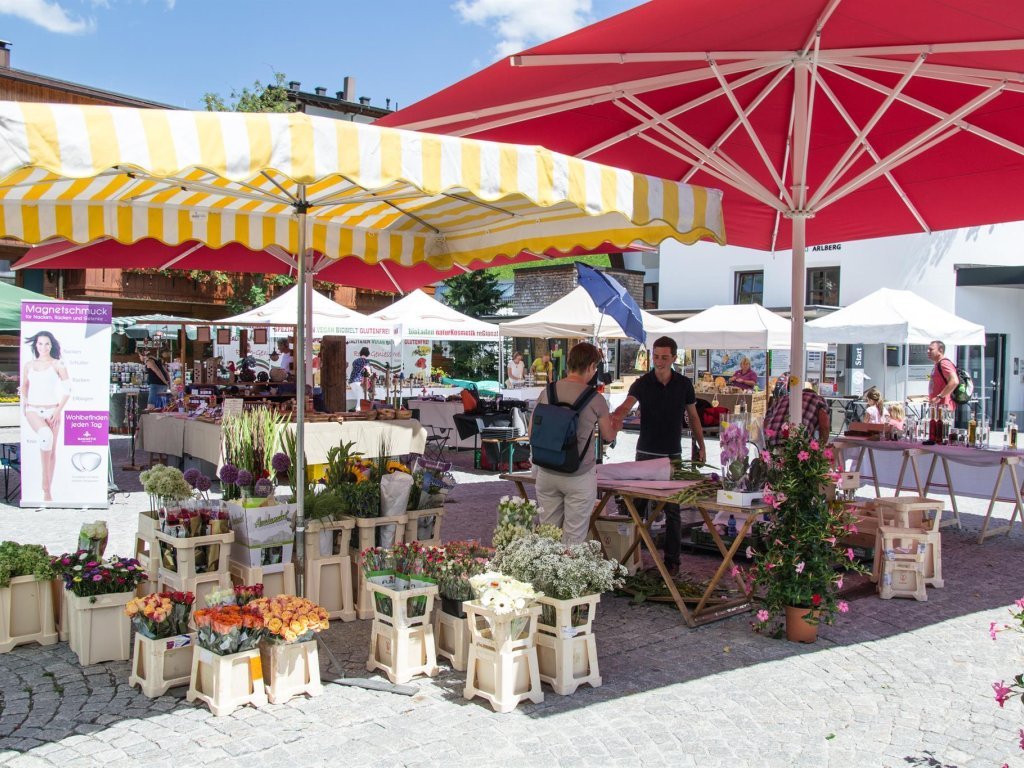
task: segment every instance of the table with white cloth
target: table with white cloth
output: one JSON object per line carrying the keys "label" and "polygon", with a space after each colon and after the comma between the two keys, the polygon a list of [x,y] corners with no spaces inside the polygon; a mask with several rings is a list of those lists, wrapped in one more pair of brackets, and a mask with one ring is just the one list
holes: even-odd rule
{"label": "table with white cloth", "polygon": [[[894,488],[897,496],[905,491],[926,497],[930,491],[945,492],[950,496],[954,519],[942,524],[960,524],[957,496],[990,500],[978,542],[997,533],[1009,533],[1017,516],[1021,515],[1024,524],[1024,500],[1021,493],[1024,476],[1019,471],[1024,460],[1024,450],[995,450],[943,445],[926,445],[916,442],[875,440],[853,437],[841,437],[833,441],[846,470],[861,472],[862,479],[871,479],[877,496],[881,487]],[[1013,504],[1013,511],[1008,525],[990,529],[989,524],[996,501]],[[869,467],[863,466],[865,457]]]}
{"label": "table with white cloth", "polygon": [[[325,464],[327,460],[327,450],[347,441],[355,443],[353,450],[373,458],[379,453],[383,439],[387,440],[390,455],[423,454],[427,433],[417,420],[403,420],[357,420],[342,422],[306,422],[305,427],[305,452],[307,465]],[[222,461],[222,437],[220,424],[193,419],[177,414],[147,413],[140,418],[140,446],[142,450],[163,455],[201,459],[219,467]],[[295,426],[293,422],[285,426],[294,432]]]}
{"label": "table with white cloth", "polygon": [[[599,478],[597,482],[598,501],[590,518],[590,534],[592,539],[602,541],[596,526],[608,504],[616,497],[621,499],[634,526],[634,537],[619,562],[626,564],[642,542],[645,546],[670,594],[670,598],[682,615],[688,627],[692,628],[753,609],[753,605],[749,591],[740,576],[732,573],[733,559],[749,530],[757,518],[758,514],[749,514],[731,546],[727,547],[713,525],[713,513],[725,505],[699,504],[698,508],[723,558],[699,599],[684,599],[679,592],[672,574],[668,571],[650,530],[665,506],[682,490],[695,481],[659,481],[603,480]],[[498,476],[514,483],[521,497],[528,498],[525,486],[536,484],[535,476],[529,472],[516,472]],[[724,595],[720,583],[727,575],[735,580],[736,589]],[[646,518],[637,510],[636,501],[647,501],[651,503]],[[766,505],[742,508],[747,512],[762,512]],[[686,602],[695,602],[692,609]]]}

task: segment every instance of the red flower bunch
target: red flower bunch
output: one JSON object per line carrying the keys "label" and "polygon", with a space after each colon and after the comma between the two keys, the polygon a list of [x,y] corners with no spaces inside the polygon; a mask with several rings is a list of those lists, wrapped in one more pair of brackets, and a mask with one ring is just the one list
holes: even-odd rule
{"label": "red flower bunch", "polygon": [[177,592],[172,591],[148,595],[141,598],[135,598],[125,606],[125,612],[131,619],[137,631],[151,639],[160,639],[188,633],[188,625],[192,606],[195,600],[194,594],[190,592]]}
{"label": "red flower bunch", "polygon": [[258,599],[263,597],[264,587],[262,583],[258,583],[253,585],[239,585],[234,587],[235,603],[240,606],[244,606]]}

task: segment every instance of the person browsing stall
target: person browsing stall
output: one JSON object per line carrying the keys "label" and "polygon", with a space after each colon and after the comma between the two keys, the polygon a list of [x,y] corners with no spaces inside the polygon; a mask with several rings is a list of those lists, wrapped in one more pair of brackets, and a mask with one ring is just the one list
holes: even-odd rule
{"label": "person browsing stall", "polygon": [[[822,396],[815,392],[809,383],[805,383],[802,393],[802,414],[801,423],[813,438],[817,431],[817,438],[822,446],[828,443],[831,427],[830,411],[826,402]],[[763,426],[766,445],[770,448],[782,442],[782,427],[789,422],[790,404],[788,396],[776,399],[766,412]]]}
{"label": "person browsing stall", "polygon": [[[691,380],[672,368],[678,349],[675,341],[668,337],[661,337],[654,341],[652,357],[653,370],[638,378],[630,388],[626,399],[614,412],[613,419],[616,429],[621,429],[623,420],[636,405],[640,404],[640,430],[635,457],[638,461],[659,458],[682,459],[681,447],[684,413],[698,447],[694,460],[706,462],[706,450],[701,423],[696,407],[696,394]],[[680,510],[676,504],[665,505],[666,523],[664,560],[667,568],[673,572],[679,567],[681,532]]]}
{"label": "person browsing stall", "polygon": [[881,393],[877,387],[871,387],[864,393],[864,398],[868,405],[863,416],[862,421],[866,423],[879,424],[885,423],[885,416],[884,401]]}
{"label": "person browsing stall", "polygon": [[944,342],[935,340],[929,343],[927,352],[929,359],[935,364],[930,377],[928,394],[930,403],[952,409],[956,408],[950,395],[960,383],[955,364],[944,356],[946,348]]}
{"label": "person browsing stall", "polygon": [[[541,508],[540,523],[558,526],[563,530],[562,542],[569,545],[587,541],[590,517],[597,500],[596,458],[593,443],[595,427],[599,432],[601,440],[612,441],[618,432],[611,418],[606,400],[595,393],[580,410],[577,434],[577,445],[581,455],[579,467],[575,472],[567,473],[536,466],[536,499]],[[593,344],[581,343],[571,348],[568,359],[568,375],[553,385],[559,402],[572,404],[591,388],[588,382],[596,371],[601,354]],[[548,387],[539,394],[537,405],[548,403]],[[532,434],[534,424],[531,418],[530,430]]]}
{"label": "person browsing stall", "polygon": [[743,357],[740,362],[739,368],[731,377],[729,381],[729,385],[749,391],[755,389],[758,383],[758,375],[752,368],[749,358]]}

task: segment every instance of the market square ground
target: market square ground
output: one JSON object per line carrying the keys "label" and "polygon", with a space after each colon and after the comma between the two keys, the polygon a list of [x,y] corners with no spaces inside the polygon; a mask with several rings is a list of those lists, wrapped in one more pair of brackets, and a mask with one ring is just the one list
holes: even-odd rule
{"label": "market square ground", "polygon": [[[745,614],[690,631],[673,608],[605,595],[596,622],[603,686],[563,698],[547,690],[543,705],[523,704],[511,715],[494,714],[483,701],[462,699],[463,675],[444,667],[439,678],[417,682],[420,692],[412,698],[327,684],[322,696],[215,718],[204,708],[184,703],[184,688],[152,701],[128,686],[128,662],[81,667],[67,645],[20,647],[0,657],[0,765],[59,765],[236,766],[345,764],[384,766],[596,765],[765,766],[1023,766],[1018,729],[1024,726],[1024,710],[1014,701],[1001,710],[993,700],[991,683],[1024,671],[1020,636],[988,637],[989,622],[1005,620],[1007,607],[1024,593],[1020,567],[1024,550],[1023,529],[976,544],[985,503],[970,500],[961,505],[965,531],[943,530],[945,589],[928,591],[928,601],[880,600],[865,591],[853,597],[850,612],[834,626],[823,628],[817,645],[805,647],[752,634]],[[138,512],[147,502],[135,474],[117,474],[122,492],[108,512],[0,508],[0,538],[46,544],[53,553],[72,548],[81,523],[104,518],[112,528],[108,552],[129,553]],[[445,521],[444,539],[490,536],[497,499],[514,488],[488,474],[461,472]],[[333,624],[325,639],[350,676],[364,677],[370,621]],[[612,458],[631,460],[636,437],[623,434]],[[115,466],[125,464],[126,440],[113,442]],[[321,658],[325,679],[338,674]]]}

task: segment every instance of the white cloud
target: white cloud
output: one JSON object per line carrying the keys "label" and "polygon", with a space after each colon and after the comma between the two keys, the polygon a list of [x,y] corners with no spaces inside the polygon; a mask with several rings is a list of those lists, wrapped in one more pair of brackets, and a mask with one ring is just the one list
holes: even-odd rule
{"label": "white cloud", "polygon": [[0,0],[0,15],[12,15],[33,23],[51,32],[63,34],[81,34],[94,31],[96,22],[92,19],[75,18],[69,15],[59,3],[46,0]]}
{"label": "white cloud", "polygon": [[533,45],[564,35],[589,23],[593,0],[459,0],[452,6],[464,22],[476,24],[490,29],[499,39],[495,51],[498,58],[519,52]]}

